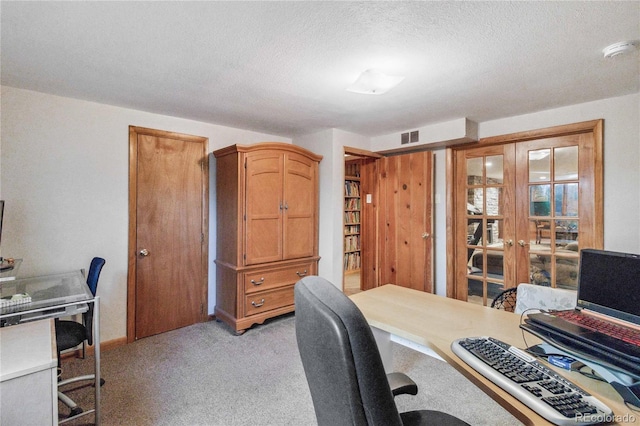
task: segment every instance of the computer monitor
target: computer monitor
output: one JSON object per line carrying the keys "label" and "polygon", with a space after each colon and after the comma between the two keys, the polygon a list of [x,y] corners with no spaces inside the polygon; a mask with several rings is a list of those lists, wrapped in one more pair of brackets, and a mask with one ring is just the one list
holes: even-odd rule
{"label": "computer monitor", "polygon": [[578,307],[590,310],[629,322],[640,325],[640,293],[638,286],[638,279],[640,275],[640,255],[636,254],[590,249],[582,249],[581,254],[579,276],[578,301]]}

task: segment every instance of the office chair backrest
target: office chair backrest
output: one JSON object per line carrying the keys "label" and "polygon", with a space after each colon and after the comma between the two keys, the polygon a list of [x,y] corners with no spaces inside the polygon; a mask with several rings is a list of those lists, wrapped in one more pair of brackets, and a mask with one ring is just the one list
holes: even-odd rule
{"label": "office chair backrest", "polygon": [[311,394],[317,419],[319,425],[401,425],[402,421],[396,407],[377,346],[371,330],[363,315],[353,302],[327,280],[316,276],[302,278],[295,286],[296,334],[298,346]]}
{"label": "office chair backrest", "polygon": [[104,265],[106,261],[102,258],[98,257],[94,257],[91,262],[89,272],[87,276],[87,280],[86,282],[92,293],[95,297],[97,291],[97,287],[99,276]]}
{"label": "office chair backrest", "polygon": [[[98,282],[101,271],[106,261],[102,258],[98,257],[94,257],[91,262],[86,282],[90,290],[94,296],[96,295]],[[93,313],[94,305],[89,303],[89,310],[83,314],[84,325],[87,331],[87,343],[92,346],[93,342]]]}

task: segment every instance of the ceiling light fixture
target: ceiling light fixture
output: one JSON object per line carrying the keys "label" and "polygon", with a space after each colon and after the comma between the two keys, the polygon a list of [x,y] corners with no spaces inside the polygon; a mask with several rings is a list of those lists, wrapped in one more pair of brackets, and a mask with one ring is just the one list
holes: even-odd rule
{"label": "ceiling light fixture", "polygon": [[399,84],[404,78],[404,76],[393,76],[387,75],[376,69],[370,69],[363,72],[359,77],[352,85],[348,86],[346,90],[354,93],[371,94],[379,95],[385,93],[392,88]]}
{"label": "ceiling light fixture", "polygon": [[621,42],[615,43],[603,49],[603,54],[605,58],[612,58],[616,56],[628,53],[634,51],[637,47],[636,42],[630,41]]}

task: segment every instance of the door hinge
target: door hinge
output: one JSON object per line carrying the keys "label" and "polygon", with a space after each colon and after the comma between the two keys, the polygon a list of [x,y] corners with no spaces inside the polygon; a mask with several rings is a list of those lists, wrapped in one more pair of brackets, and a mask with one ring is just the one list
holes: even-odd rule
{"label": "door hinge", "polygon": [[204,243],[205,239],[204,237],[204,233],[201,233],[201,243]]}
{"label": "door hinge", "polygon": [[204,315],[204,303],[201,303],[201,307],[200,312],[201,315]]}

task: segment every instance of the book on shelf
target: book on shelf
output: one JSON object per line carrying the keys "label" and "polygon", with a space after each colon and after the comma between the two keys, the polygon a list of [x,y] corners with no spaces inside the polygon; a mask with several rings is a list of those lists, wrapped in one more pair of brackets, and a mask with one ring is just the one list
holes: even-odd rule
{"label": "book on shelf", "polygon": [[354,252],[352,253],[345,253],[344,258],[344,270],[347,271],[360,269],[361,261],[360,253],[358,252]]}
{"label": "book on shelf", "polygon": [[358,224],[353,224],[349,225],[346,225],[345,228],[345,235],[359,234],[360,232],[360,225]]}
{"label": "book on shelf", "polygon": [[360,212],[358,211],[346,211],[345,214],[345,224],[350,225],[355,224],[359,224],[360,222]]}
{"label": "book on shelf", "polygon": [[358,182],[350,181],[345,181],[345,196],[352,197],[358,197],[360,196],[359,189],[359,184]]}
{"label": "book on shelf", "polygon": [[345,201],[345,205],[344,210],[360,210],[361,203],[360,202],[360,198],[346,198]]}
{"label": "book on shelf", "polygon": [[352,235],[350,236],[346,236],[344,242],[344,251],[347,252],[359,251],[360,249],[360,236],[358,235]]}

